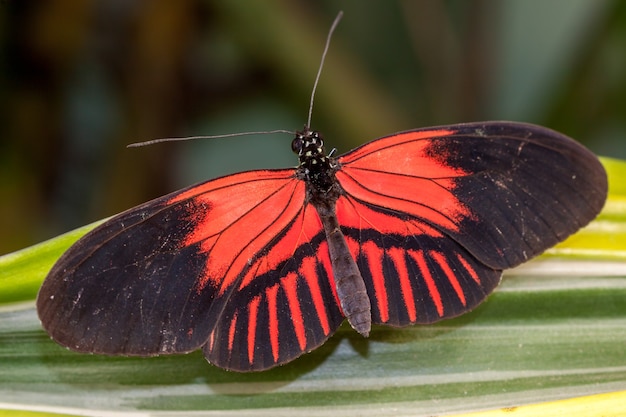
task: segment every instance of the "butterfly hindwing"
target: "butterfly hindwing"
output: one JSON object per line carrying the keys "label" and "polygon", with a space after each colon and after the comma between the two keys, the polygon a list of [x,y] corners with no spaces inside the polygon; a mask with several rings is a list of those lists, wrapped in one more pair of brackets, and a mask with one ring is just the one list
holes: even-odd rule
{"label": "butterfly hindwing", "polygon": [[336,330],[345,319],[339,308],[326,240],[317,214],[311,205],[306,205],[298,216],[243,270],[238,286],[232,291],[221,315],[204,349],[206,358],[212,363],[225,369],[242,370],[263,370],[287,362],[323,344]]}
{"label": "butterfly hindwing", "polygon": [[373,323],[400,326],[418,323],[425,324],[457,316],[472,309],[479,304],[490,294],[500,281],[501,271],[492,269],[480,262],[455,241],[423,222],[395,212],[374,207],[349,197],[338,200],[337,211],[338,220],[345,226],[344,232],[366,285],[371,302]]}

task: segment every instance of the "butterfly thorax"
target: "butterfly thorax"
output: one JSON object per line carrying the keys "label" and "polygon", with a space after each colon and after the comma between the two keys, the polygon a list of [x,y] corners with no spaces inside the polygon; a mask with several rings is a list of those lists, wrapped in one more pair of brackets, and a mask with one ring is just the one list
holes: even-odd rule
{"label": "butterfly thorax", "polygon": [[309,200],[315,206],[332,204],[333,206],[340,193],[340,189],[335,177],[335,173],[338,168],[337,162],[333,157],[326,155],[323,139],[319,132],[307,129],[297,132],[292,142],[292,150],[299,156],[299,165],[297,169],[297,177],[307,183],[307,195]]}

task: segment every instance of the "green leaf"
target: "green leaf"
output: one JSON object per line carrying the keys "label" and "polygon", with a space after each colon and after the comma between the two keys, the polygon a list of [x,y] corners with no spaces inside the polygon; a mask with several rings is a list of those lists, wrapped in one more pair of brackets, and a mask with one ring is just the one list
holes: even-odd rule
{"label": "green leaf", "polygon": [[6,255],[0,256],[0,305],[34,299],[43,280],[56,261],[72,244],[89,231],[105,220],[101,220],[74,230],[28,248]]}
{"label": "green leaf", "polygon": [[13,409],[95,415],[113,411],[166,412],[184,416],[187,412],[212,410],[239,415],[244,412],[259,415],[350,415],[366,413],[378,415],[419,414],[428,415],[533,403],[626,389],[626,362],[623,350],[626,343],[626,191],[621,180],[626,174],[626,162],[602,159],[609,174],[610,194],[605,208],[596,221],[540,259],[506,273],[502,284],[486,302],[469,314],[435,325],[403,328],[375,327],[367,340],[345,325],[322,347],[285,366],[261,373],[243,374],[224,371],[207,364],[200,353],[151,358],[130,358],[77,354],[54,344],[41,328],[32,302],[38,287],[55,259],[73,242],[94,224],[0,259],[0,292],[4,305],[0,310],[0,412]]}

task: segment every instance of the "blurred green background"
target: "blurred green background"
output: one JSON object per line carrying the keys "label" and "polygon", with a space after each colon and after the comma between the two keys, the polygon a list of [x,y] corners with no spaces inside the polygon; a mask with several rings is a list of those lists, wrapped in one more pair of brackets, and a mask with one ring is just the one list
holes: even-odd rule
{"label": "blurred green background", "polygon": [[300,129],[306,121],[309,96],[328,28],[339,9],[346,13],[334,36],[317,94],[312,126],[325,134],[328,146],[343,152],[364,142],[393,132],[424,126],[493,119],[505,119],[542,124],[572,136],[599,154],[626,159],[626,2],[617,0],[496,0],[450,1],[286,0],[170,1],[52,0],[44,1],[0,0],[0,254],[16,250],[198,181],[246,169],[293,166],[297,162],[290,150],[290,135],[274,135],[163,144],[127,150],[128,143],[165,137],[239,132],[262,129]]}

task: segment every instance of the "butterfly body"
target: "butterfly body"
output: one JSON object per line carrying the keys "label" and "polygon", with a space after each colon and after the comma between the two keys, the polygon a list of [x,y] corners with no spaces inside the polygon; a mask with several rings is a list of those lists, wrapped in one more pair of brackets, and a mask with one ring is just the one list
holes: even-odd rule
{"label": "butterfly body", "polygon": [[565,238],[593,219],[602,208],[607,192],[606,173],[597,158],[586,148],[564,135],[539,126],[508,122],[483,122],[413,130],[377,139],[338,157],[326,155],[320,135],[307,129],[297,134],[291,146],[300,161],[296,169],[250,171],[214,179],[162,197],[115,216],[79,240],[54,265],[40,291],[36,305],[44,327],[56,342],[80,352],[145,356],[187,352],[202,348],[208,361],[223,368],[240,371],[263,370],[290,361],[324,343],[346,318],[355,330],[367,337],[372,323],[394,326],[431,323],[463,314],[480,304],[499,283],[502,271],[524,262]]}
{"label": "butterfly body", "polygon": [[362,335],[368,337],[371,327],[371,306],[366,287],[357,265],[350,251],[336,216],[336,202],[342,192],[341,188],[335,177],[335,173],[339,168],[337,161],[333,158],[326,155],[321,135],[317,132],[306,129],[301,132],[297,132],[292,144],[292,149],[299,157],[300,163],[298,167],[296,176],[306,183],[306,199],[316,210],[324,229],[335,283],[335,287],[342,311],[348,321],[354,329]]}

